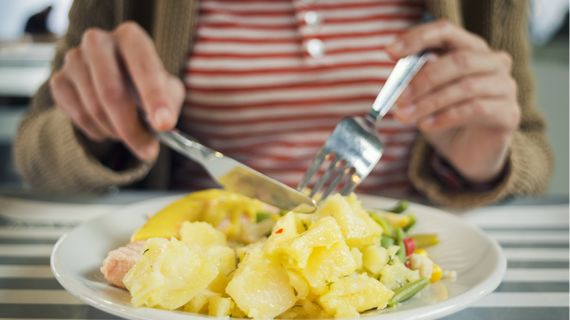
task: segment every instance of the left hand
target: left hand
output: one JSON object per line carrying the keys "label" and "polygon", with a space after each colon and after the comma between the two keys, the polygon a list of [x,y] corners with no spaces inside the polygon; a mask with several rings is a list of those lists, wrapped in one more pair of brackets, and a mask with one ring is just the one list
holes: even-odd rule
{"label": "left hand", "polygon": [[507,53],[492,50],[482,38],[446,21],[442,20],[414,27],[386,48],[393,59],[397,59],[431,47],[437,49],[438,54],[421,69],[397,102],[396,118],[406,124],[415,124],[441,156],[447,160],[468,180],[474,182],[487,182],[499,175],[504,168],[508,154],[510,142],[520,120],[520,109],[518,104],[516,83],[511,75],[512,59]]}

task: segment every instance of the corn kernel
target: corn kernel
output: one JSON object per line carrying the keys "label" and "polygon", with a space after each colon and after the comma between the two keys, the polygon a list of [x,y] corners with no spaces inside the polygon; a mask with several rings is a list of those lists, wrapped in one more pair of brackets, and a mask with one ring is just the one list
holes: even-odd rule
{"label": "corn kernel", "polygon": [[434,263],[433,268],[432,274],[430,279],[431,283],[433,283],[437,282],[441,279],[442,275],[442,268],[438,265]]}
{"label": "corn kernel", "polygon": [[427,256],[427,251],[424,249],[420,248],[416,248],[414,251],[415,254],[424,255],[422,256]]}

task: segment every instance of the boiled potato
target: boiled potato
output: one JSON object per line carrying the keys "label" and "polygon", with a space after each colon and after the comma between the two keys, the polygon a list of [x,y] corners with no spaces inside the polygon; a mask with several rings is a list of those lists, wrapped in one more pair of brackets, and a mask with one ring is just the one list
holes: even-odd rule
{"label": "boiled potato", "polygon": [[341,278],[331,284],[331,290],[319,298],[320,305],[330,314],[336,317],[351,318],[357,318],[361,312],[375,308],[380,309],[385,308],[389,300],[394,293],[380,282],[372,278],[365,274],[355,274],[350,276]]}
{"label": "boiled potato", "polygon": [[224,246],[227,244],[225,235],[210,224],[205,222],[184,222],[180,229],[180,239],[188,245],[209,246]]}
{"label": "boiled potato", "polygon": [[377,244],[375,245],[368,246],[363,249],[362,254],[363,254],[362,259],[364,269],[373,275],[378,276],[383,268],[387,264],[389,260],[389,256],[387,250],[383,247]]}
{"label": "boiled potato", "polygon": [[349,248],[344,242],[338,242],[329,248],[323,247],[315,248],[309,258],[306,266],[300,271],[307,280],[311,287],[314,293],[319,295],[326,291],[328,283],[332,282],[343,276],[349,275],[356,271],[357,267]]}
{"label": "boiled potato", "polygon": [[332,216],[337,222],[348,245],[355,247],[362,247],[376,243],[379,241],[382,231],[381,227],[376,224],[353,195],[346,198],[338,194],[329,197],[321,204],[315,214],[320,217]]}
{"label": "boiled potato", "polygon": [[247,253],[244,259],[239,265],[227,287],[226,292],[233,300],[239,308],[248,316],[257,319],[271,319],[284,312],[295,304],[297,299],[286,270],[282,265],[266,256],[259,246],[255,249]]}
{"label": "boiled potato", "polygon": [[[344,242],[337,222],[332,217],[324,217],[313,224],[308,230],[292,240],[285,248],[286,253],[294,262],[294,267],[301,269],[305,268],[312,253],[317,248],[328,248],[339,242]],[[274,233],[271,237],[278,237],[279,235]]]}
{"label": "boiled potato", "polygon": [[218,268],[209,261],[209,257],[199,250],[194,250],[181,241],[174,239],[169,240],[158,238],[148,239],[145,248],[145,252],[142,257],[129,271],[122,280],[132,296],[131,302],[136,306],[154,307],[171,310],[181,307],[205,289],[214,280],[218,273]]}
{"label": "boiled potato", "polygon": [[387,287],[392,290],[394,290],[400,287],[409,282],[417,281],[420,278],[418,270],[412,270],[408,269],[405,265],[398,260],[392,260],[395,262],[393,264],[389,264],[384,267],[380,273],[380,281]]}

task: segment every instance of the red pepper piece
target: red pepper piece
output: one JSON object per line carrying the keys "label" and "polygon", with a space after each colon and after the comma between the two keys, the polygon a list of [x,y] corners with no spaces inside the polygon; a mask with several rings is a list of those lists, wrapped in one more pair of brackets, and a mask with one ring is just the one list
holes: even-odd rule
{"label": "red pepper piece", "polygon": [[406,256],[410,256],[415,250],[415,246],[414,241],[412,238],[408,237],[406,238],[404,238],[403,241],[405,248]]}
{"label": "red pepper piece", "polygon": [[283,231],[283,228],[281,228],[277,230],[276,229],[275,234],[279,234],[283,233],[284,229]]}

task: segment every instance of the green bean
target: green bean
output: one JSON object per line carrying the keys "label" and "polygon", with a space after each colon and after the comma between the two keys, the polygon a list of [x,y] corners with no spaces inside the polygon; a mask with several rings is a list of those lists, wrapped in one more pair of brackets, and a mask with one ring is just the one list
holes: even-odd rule
{"label": "green bean", "polygon": [[382,235],[381,240],[381,246],[387,249],[391,246],[394,245],[394,239],[388,236],[384,235]]}
{"label": "green bean", "polygon": [[405,238],[405,234],[402,228],[399,227],[395,229],[395,235],[396,241],[400,241],[404,239]]}
{"label": "green bean", "polygon": [[259,223],[271,217],[272,215],[272,214],[265,212],[260,212],[256,213],[256,223]]}
{"label": "green bean", "polygon": [[408,201],[406,200],[401,200],[392,208],[385,211],[387,211],[399,214],[404,212],[408,209],[409,205]]}
{"label": "green bean", "polygon": [[419,278],[421,279],[409,283],[399,288],[394,291],[394,295],[391,299],[388,304],[391,307],[393,307],[399,303],[403,302],[409,299],[425,288],[429,282],[427,278]]}
{"label": "green bean", "polygon": [[377,214],[373,213],[371,213],[371,216],[374,221],[379,225],[380,225],[383,230],[383,233],[386,235],[391,236],[394,234],[394,230],[392,226],[384,219]]}
{"label": "green bean", "polygon": [[405,247],[403,240],[405,237],[405,235],[402,229],[402,228],[399,227],[395,229],[395,233],[396,239],[395,244],[400,247],[397,253],[398,258],[403,262],[401,263],[405,263],[406,258]]}

